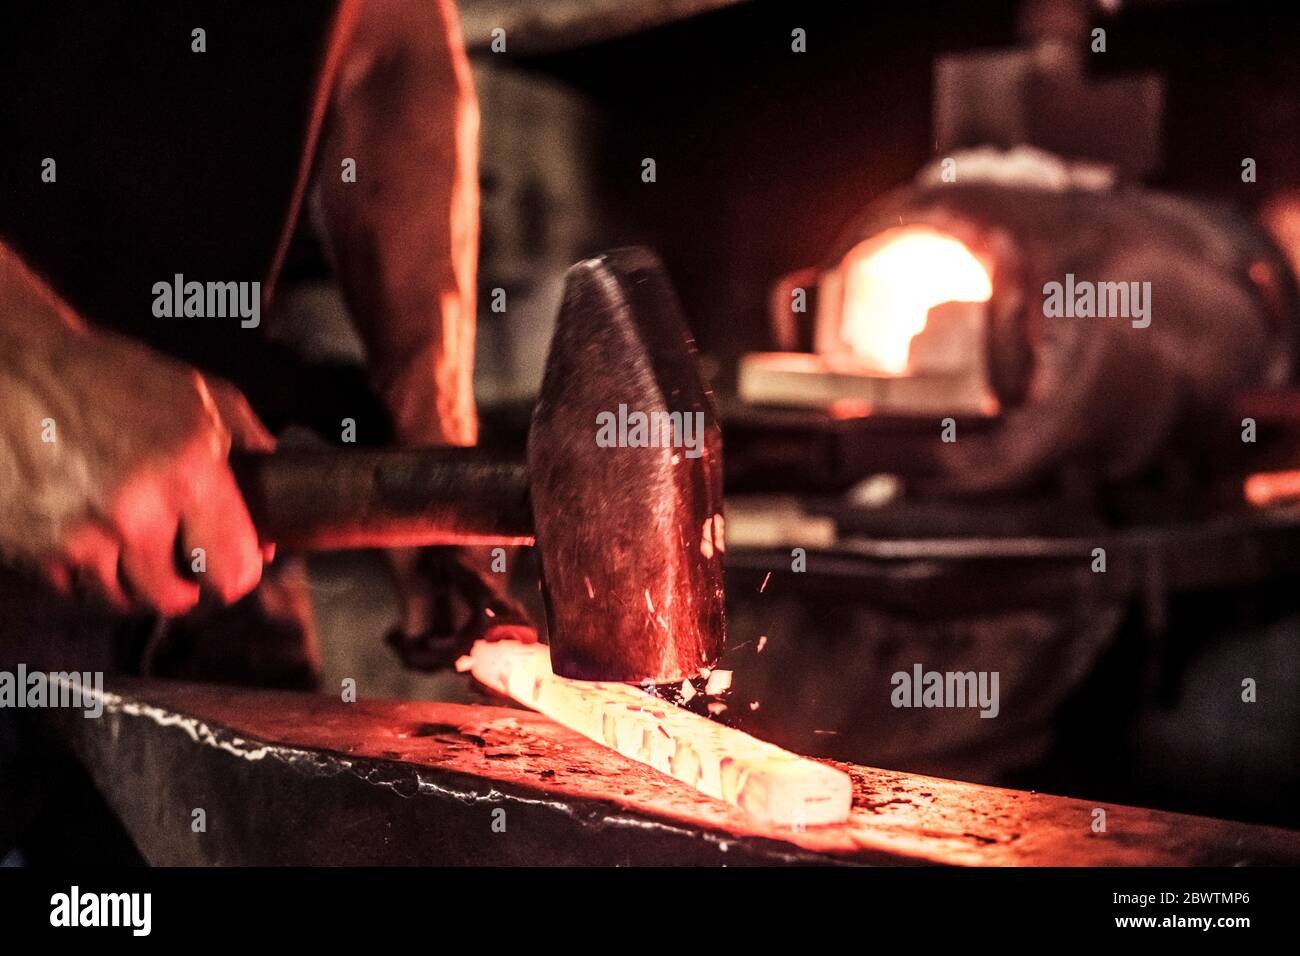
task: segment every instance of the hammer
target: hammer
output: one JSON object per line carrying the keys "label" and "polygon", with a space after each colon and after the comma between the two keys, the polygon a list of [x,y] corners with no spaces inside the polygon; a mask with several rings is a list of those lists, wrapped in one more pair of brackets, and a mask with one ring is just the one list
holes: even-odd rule
{"label": "hammer", "polygon": [[235,471],[261,539],[302,550],[439,545],[535,545],[539,553],[552,665],[557,675],[586,680],[667,683],[689,678],[715,663],[724,646],[721,438],[711,394],[701,378],[694,346],[662,266],[650,250],[624,247],[571,266],[528,437],[526,463],[473,448],[394,450],[295,449],[244,457]]}

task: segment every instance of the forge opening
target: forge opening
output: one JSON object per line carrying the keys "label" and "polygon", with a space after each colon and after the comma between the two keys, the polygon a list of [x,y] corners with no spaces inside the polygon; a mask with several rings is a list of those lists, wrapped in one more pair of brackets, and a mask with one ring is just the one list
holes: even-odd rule
{"label": "forge opening", "polygon": [[987,267],[959,239],[928,226],[909,225],[887,230],[855,245],[844,258],[841,267],[844,279],[839,336],[869,371],[882,374],[907,375],[913,339],[926,328],[931,308],[949,302],[987,302],[992,296],[992,281]]}

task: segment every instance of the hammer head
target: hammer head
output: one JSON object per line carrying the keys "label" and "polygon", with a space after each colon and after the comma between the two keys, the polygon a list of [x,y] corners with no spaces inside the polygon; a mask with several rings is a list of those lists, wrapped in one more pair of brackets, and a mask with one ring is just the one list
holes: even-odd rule
{"label": "hammer head", "polygon": [[694,347],[660,262],[649,250],[628,247],[571,267],[528,442],[531,496],[549,625],[552,667],[557,674],[577,679],[659,683],[685,679],[714,664],[724,646],[722,481],[721,440],[712,398],[701,378]]}

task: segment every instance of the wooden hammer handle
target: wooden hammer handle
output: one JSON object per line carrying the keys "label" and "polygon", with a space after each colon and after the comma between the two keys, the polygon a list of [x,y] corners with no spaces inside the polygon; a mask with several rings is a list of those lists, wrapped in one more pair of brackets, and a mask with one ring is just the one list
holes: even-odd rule
{"label": "wooden hammer handle", "polygon": [[315,448],[282,450],[267,454],[236,455],[231,463],[261,539],[294,549],[318,550],[460,544],[530,545],[535,542],[524,463],[470,448],[404,449],[362,449]]}

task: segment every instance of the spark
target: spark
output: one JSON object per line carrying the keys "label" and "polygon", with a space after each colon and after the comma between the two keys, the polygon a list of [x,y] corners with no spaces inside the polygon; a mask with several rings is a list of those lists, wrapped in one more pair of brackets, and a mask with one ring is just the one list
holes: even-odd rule
{"label": "spark", "polygon": [[761,653],[766,645],[768,639],[766,635],[761,635],[756,647],[756,653]]}
{"label": "spark", "polygon": [[763,593],[770,579],[772,572],[768,571],[759,589],[759,593]]}

